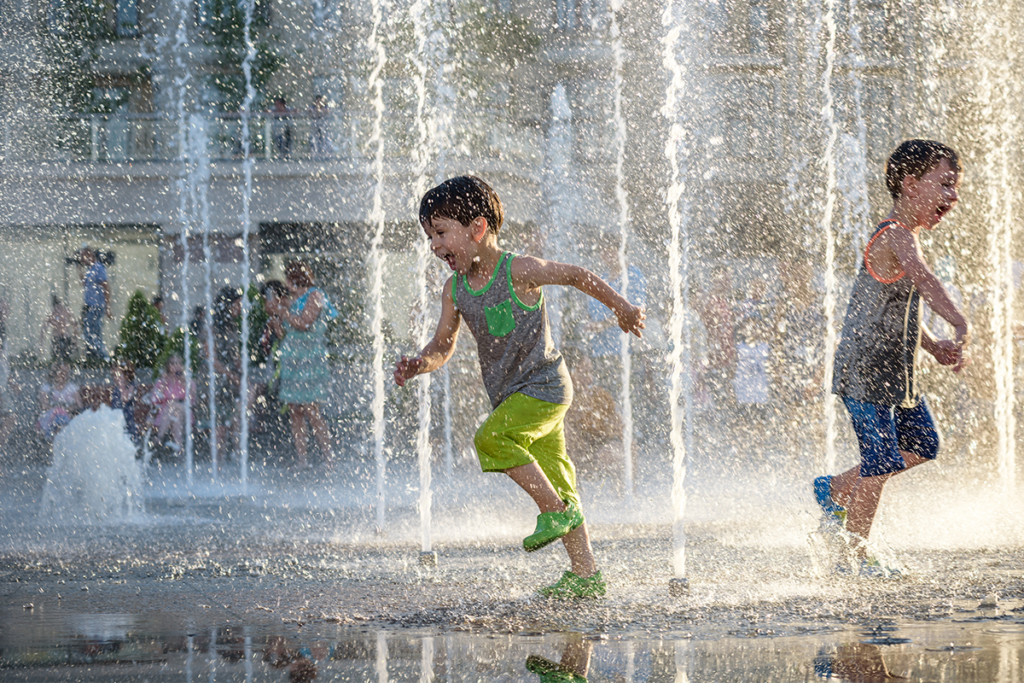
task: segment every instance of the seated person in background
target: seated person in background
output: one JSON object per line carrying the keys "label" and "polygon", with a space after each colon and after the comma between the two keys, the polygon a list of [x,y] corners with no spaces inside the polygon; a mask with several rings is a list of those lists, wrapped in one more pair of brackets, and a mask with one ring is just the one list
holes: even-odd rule
{"label": "seated person in background", "polygon": [[[180,452],[184,444],[185,409],[186,391],[183,359],[176,353],[169,358],[167,365],[150,393],[142,399],[156,408],[154,423],[157,431],[157,441],[175,453]],[[195,387],[193,383],[189,388],[188,394],[194,399]],[[169,430],[171,435],[170,440],[163,442]]]}
{"label": "seated person in background", "polygon": [[575,389],[575,396],[565,418],[566,439],[570,449],[577,453],[576,461],[580,470],[589,473],[617,467],[622,458],[622,446],[623,426],[614,398],[610,392],[594,382],[592,359],[584,352],[573,365],[571,375]]}
{"label": "seated person in background", "polygon": [[131,361],[120,359],[111,365],[113,386],[111,390],[110,403],[111,409],[122,411],[125,422],[125,430],[133,442],[137,446],[141,445],[143,433],[135,419],[135,387],[134,383],[135,375],[134,365]]}
{"label": "seated person in background", "polygon": [[52,294],[51,299],[52,309],[44,321],[40,335],[40,349],[44,346],[46,334],[50,332],[52,360],[69,362],[77,355],[77,335],[78,323],[72,311],[64,305],[58,296]]}
{"label": "seated person in background", "polygon": [[40,413],[36,425],[38,431],[48,440],[52,440],[58,431],[69,423],[74,414],[81,410],[82,404],[78,385],[73,382],[69,381],[70,367],[66,362],[58,361],[51,368],[49,381],[44,383],[39,390],[39,403]]}

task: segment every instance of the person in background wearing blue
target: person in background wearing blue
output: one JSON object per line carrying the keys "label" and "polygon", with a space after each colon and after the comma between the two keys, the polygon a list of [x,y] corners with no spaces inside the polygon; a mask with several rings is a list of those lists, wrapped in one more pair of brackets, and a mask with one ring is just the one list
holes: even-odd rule
{"label": "person in background wearing blue", "polygon": [[112,382],[110,404],[111,408],[122,412],[125,423],[125,431],[136,446],[141,446],[143,433],[135,419],[135,370],[133,362],[123,359],[117,359],[111,366]]}
{"label": "person in background wearing blue", "polygon": [[87,359],[106,362],[108,358],[103,339],[103,317],[111,318],[110,301],[110,292],[106,268],[97,258],[96,252],[86,244],[80,250],[80,262],[83,269],[81,277],[83,288],[83,336]]}
{"label": "person in background wearing blue", "polygon": [[325,465],[332,466],[333,456],[329,430],[321,415],[319,404],[330,396],[331,372],[328,355],[326,334],[328,322],[339,314],[321,289],[316,287],[312,269],[306,261],[291,261],[285,267],[286,285],[290,293],[289,297],[274,297],[266,302],[267,311],[275,325],[284,332],[284,338],[280,345],[280,376],[279,401],[288,404],[298,468],[309,468],[307,457],[308,425],[319,448]]}

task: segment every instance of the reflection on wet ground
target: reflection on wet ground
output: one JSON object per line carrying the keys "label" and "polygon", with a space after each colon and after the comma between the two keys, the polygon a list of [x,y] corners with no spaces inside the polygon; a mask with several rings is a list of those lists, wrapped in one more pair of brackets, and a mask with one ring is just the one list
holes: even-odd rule
{"label": "reflection on wet ground", "polygon": [[792,624],[773,636],[753,635],[709,638],[629,633],[614,636],[574,633],[489,634],[432,630],[358,629],[333,626],[231,626],[177,633],[159,633],[154,624],[126,615],[60,614],[46,618],[12,617],[0,638],[0,680],[9,681],[312,681],[558,681],[687,683],[726,681],[762,683],[825,680],[871,683],[901,680],[910,682],[975,681],[1014,683],[1021,680],[1021,659],[1024,654],[1024,622],[995,619],[923,623],[873,622],[826,630],[814,624]]}
{"label": "reflection on wet ground", "polygon": [[[695,484],[686,530],[690,596],[670,596],[671,550],[667,479],[647,476],[633,500],[601,482],[584,482],[595,553],[610,584],[606,599],[569,604],[538,598],[533,591],[557,578],[567,563],[561,547],[526,555],[520,540],[532,527],[534,511],[498,478],[471,473],[455,482],[439,481],[434,512],[437,567],[421,566],[415,489],[393,486],[384,535],[375,533],[369,472],[257,472],[245,494],[230,482],[185,489],[179,472],[151,472],[143,515],[114,526],[56,526],[36,514],[44,474],[36,468],[0,471],[0,681],[311,680],[368,681],[814,681],[1020,681],[1024,636],[1024,544],[1018,507],[933,481],[892,486],[877,530],[910,571],[899,581],[834,578],[815,563],[808,534],[816,528],[815,505],[798,477],[754,488],[733,477],[724,495],[703,480]],[[410,472],[395,471],[394,482],[416,481]],[[930,507],[914,496],[926,490]]]}

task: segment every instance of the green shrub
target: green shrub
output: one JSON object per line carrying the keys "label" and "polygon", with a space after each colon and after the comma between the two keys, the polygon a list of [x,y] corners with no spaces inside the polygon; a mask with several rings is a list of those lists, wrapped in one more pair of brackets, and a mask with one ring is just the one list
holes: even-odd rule
{"label": "green shrub", "polygon": [[119,344],[115,352],[116,358],[130,361],[138,368],[154,368],[158,358],[164,349],[167,339],[163,330],[159,312],[148,300],[145,294],[140,290],[136,290],[129,300],[126,313],[120,328]]}

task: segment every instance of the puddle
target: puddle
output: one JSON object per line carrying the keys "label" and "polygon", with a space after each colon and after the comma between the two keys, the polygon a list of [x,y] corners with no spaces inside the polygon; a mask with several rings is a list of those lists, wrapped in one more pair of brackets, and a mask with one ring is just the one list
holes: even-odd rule
{"label": "puddle", "polygon": [[777,635],[753,634],[713,637],[627,633],[611,636],[567,632],[503,634],[401,629],[358,629],[326,625],[236,625],[182,632],[161,630],[159,622],[129,614],[64,614],[54,615],[24,615],[7,619],[0,634],[0,681],[306,681],[534,681],[647,682],[756,681],[760,683],[824,680],[870,683],[876,681],[969,681],[1003,683],[1019,682],[1024,644],[1024,624],[946,623],[878,623],[835,629],[811,623],[777,626]]}

